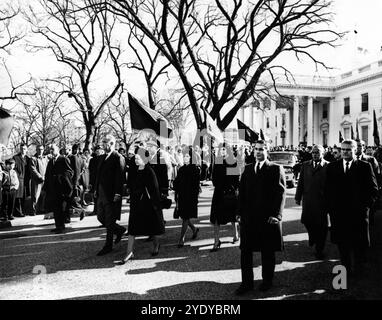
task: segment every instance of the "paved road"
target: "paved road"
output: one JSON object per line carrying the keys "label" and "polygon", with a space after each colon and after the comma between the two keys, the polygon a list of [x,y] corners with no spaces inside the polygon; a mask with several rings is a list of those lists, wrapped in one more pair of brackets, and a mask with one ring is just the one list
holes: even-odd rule
{"label": "paved road", "polygon": [[[222,248],[218,252],[210,253],[213,242],[213,229],[209,222],[209,212],[213,188],[207,185],[200,196],[199,209],[199,217],[195,224],[201,229],[200,235],[196,241],[187,241],[185,247],[180,249],[176,247],[181,226],[179,220],[172,220],[173,208],[165,210],[166,234],[162,237],[160,254],[156,257],[151,257],[152,244],[144,241],[143,237],[137,241],[135,253],[136,259],[123,266],[114,266],[113,261],[124,257],[128,238],[124,238],[111,254],[101,257],[95,256],[105,241],[105,229],[100,228],[95,216],[88,216],[82,221],[74,217],[67,233],[62,235],[50,234],[53,224],[53,220],[43,220],[43,216],[28,217],[16,219],[11,229],[0,231],[0,299],[176,299],[185,300],[222,299],[226,300],[247,299],[382,299],[381,279],[382,271],[382,238],[380,234],[372,236],[374,246],[370,253],[371,261],[368,266],[367,273],[363,279],[349,280],[348,290],[334,290],[332,286],[333,276],[332,269],[339,262],[336,248],[329,243],[327,247],[327,259],[323,261],[315,260],[312,248],[307,246],[307,235],[299,220],[302,208],[295,206],[293,198],[295,189],[288,189],[283,224],[285,251],[278,254],[274,288],[265,293],[254,291],[242,297],[236,297],[233,293],[240,283],[240,251],[237,244],[231,244],[233,229],[228,225],[221,228]],[[254,265],[256,283],[260,284],[259,254],[255,254]],[[128,205],[124,204],[122,219],[122,225],[127,225],[128,217]],[[376,229],[382,230],[382,213],[377,214]]]}

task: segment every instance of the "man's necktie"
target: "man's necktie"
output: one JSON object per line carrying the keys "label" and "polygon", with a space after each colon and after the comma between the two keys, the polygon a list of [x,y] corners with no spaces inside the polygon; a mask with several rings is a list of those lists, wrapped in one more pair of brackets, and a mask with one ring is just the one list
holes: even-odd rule
{"label": "man's necktie", "polygon": [[346,162],[345,174],[347,174],[349,171],[349,161]]}
{"label": "man's necktie", "polygon": [[256,174],[258,174],[260,169],[260,162],[257,162],[256,169]]}

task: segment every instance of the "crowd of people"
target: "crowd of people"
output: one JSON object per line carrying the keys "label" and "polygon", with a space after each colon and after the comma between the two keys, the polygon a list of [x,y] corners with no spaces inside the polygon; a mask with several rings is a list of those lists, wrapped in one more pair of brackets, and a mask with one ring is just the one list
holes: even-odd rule
{"label": "crowd of people", "polygon": [[[324,259],[327,236],[330,229],[332,241],[338,245],[341,261],[350,274],[361,274],[365,261],[365,254],[370,244],[370,231],[382,182],[380,149],[367,148],[362,140],[344,140],[340,146],[326,147],[319,145],[309,146],[269,148],[266,142],[260,140],[251,145],[233,146],[223,143],[214,148],[184,145],[163,147],[158,141],[137,141],[127,149],[117,147],[116,138],[108,134],[94,150],[82,150],[78,144],[73,145],[71,153],[52,144],[45,151],[44,146],[38,145],[34,156],[27,155],[27,145],[21,144],[19,153],[12,158],[6,160],[1,169],[1,216],[4,221],[24,216],[25,210],[32,215],[49,212],[53,212],[55,223],[54,233],[64,233],[71,216],[77,212],[82,220],[85,206],[94,203],[94,213],[106,230],[106,238],[104,246],[96,255],[101,256],[108,254],[127,232],[128,238],[126,255],[115,264],[124,264],[134,258],[136,236],[148,236],[153,245],[152,255],[157,256],[160,251],[160,238],[166,231],[163,210],[171,207],[170,191],[174,192],[175,207],[174,219],[183,219],[177,247],[182,248],[186,242],[187,229],[191,231],[191,240],[197,239],[199,230],[192,221],[198,217],[198,198],[202,187],[210,179],[214,187],[210,213],[210,221],[214,231],[214,242],[210,252],[218,252],[222,243],[219,237],[221,225],[232,224],[232,243],[240,241],[242,282],[236,293],[240,295],[253,289],[252,252],[261,252],[263,282],[259,290],[267,290],[272,287],[275,264],[275,252],[283,249],[282,218],[286,194],[286,185],[284,168],[268,160],[269,151],[294,151],[299,161],[294,168],[298,182],[295,197],[296,205],[302,205],[301,221],[305,226],[309,236],[309,245],[315,246],[316,259]],[[122,199],[125,196],[130,205],[130,210],[127,230],[116,222],[121,218]],[[29,196],[31,200],[30,208],[26,209],[25,200]]]}

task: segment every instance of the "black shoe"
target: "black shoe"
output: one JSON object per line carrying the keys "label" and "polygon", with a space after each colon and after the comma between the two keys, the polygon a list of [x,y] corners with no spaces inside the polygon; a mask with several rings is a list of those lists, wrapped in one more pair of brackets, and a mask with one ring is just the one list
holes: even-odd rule
{"label": "black shoe", "polygon": [[194,232],[193,231],[192,240],[195,240],[197,237],[199,230],[199,228],[196,228]]}
{"label": "black shoe", "polygon": [[65,232],[65,228],[60,228],[56,230],[55,233],[58,234],[63,234]]}
{"label": "black shoe", "polygon": [[71,218],[66,218],[65,220],[65,224],[67,224],[71,223]]}
{"label": "black shoe", "polygon": [[221,243],[220,239],[216,245],[215,243],[213,247],[210,251],[210,252],[214,252],[218,251],[221,245]]}
{"label": "black shoe", "polygon": [[9,216],[8,219],[9,220],[14,220],[14,217],[13,216]]}
{"label": "black shoe", "polygon": [[239,238],[238,237],[234,237],[232,241],[232,244],[234,244],[239,241]]}
{"label": "black shoe", "polygon": [[84,219],[85,215],[85,210],[82,210],[80,214],[80,221],[82,221]]}
{"label": "black shoe", "polygon": [[159,254],[160,244],[159,244],[156,250],[153,251],[151,255],[153,256],[157,256]]}
{"label": "black shoe", "polygon": [[253,290],[254,287],[253,284],[243,284],[243,283],[235,290],[235,294],[238,295],[243,295],[248,292]]}
{"label": "black shoe", "polygon": [[148,242],[153,241],[153,236],[149,236],[149,237],[145,239],[145,242]]}
{"label": "black shoe", "polygon": [[97,254],[97,256],[102,256],[107,254],[111,252],[112,252],[112,248],[108,247],[103,247]]}
{"label": "black shoe", "polygon": [[35,216],[37,214],[33,212],[28,214],[30,215],[28,216]]}
{"label": "black shoe", "polygon": [[53,229],[49,232],[55,233],[60,232],[58,231],[63,230],[66,228],[57,228]]}
{"label": "black shoe", "polygon": [[184,243],[182,242],[181,242],[177,244],[177,248],[183,248],[184,247]]}
{"label": "black shoe", "polygon": [[264,281],[260,284],[259,289],[259,290],[264,292],[265,291],[269,290],[272,286],[272,282],[264,282]]}
{"label": "black shoe", "polygon": [[123,265],[127,262],[134,259],[134,255],[132,251],[130,254],[126,256],[123,260],[114,261],[115,264],[119,265]]}
{"label": "black shoe", "polygon": [[123,232],[122,230],[119,234],[118,233],[114,242],[114,244],[118,244],[121,240],[123,235],[125,234],[126,230],[127,229],[123,228]]}
{"label": "black shoe", "polygon": [[316,252],[315,255],[316,259],[321,260],[323,260],[325,258],[325,254],[322,252]]}

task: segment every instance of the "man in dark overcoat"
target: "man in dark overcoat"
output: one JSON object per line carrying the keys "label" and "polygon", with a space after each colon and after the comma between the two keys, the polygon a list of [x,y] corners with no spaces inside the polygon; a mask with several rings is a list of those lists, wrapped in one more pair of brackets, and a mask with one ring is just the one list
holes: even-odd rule
{"label": "man in dark overcoat", "polygon": [[25,199],[29,192],[30,172],[29,174],[30,162],[30,158],[27,154],[28,150],[26,144],[22,143],[20,145],[20,152],[14,156],[15,164],[15,169],[17,173],[19,181],[19,187],[16,193],[15,208],[14,216],[19,217],[23,217],[25,216],[23,212],[24,209]]}
{"label": "man in dark overcoat", "polygon": [[255,145],[255,152],[256,162],[246,166],[241,178],[239,192],[239,202],[238,219],[240,222],[240,229],[241,241],[240,245],[241,253],[241,264],[242,282],[240,286],[236,291],[236,294],[240,295],[245,293],[253,288],[253,252],[261,252],[262,270],[262,275],[263,281],[259,288],[262,291],[270,289],[272,285],[275,267],[275,251],[279,251],[283,250],[282,230],[281,226],[282,222],[282,213],[285,202],[285,176],[284,169],[280,166],[267,160],[268,147],[264,141],[259,140]]}
{"label": "man in dark overcoat", "polygon": [[[84,210],[80,203],[81,197],[80,180],[81,176],[84,172],[85,168],[85,161],[79,153],[79,144],[73,144],[72,149],[72,154],[68,156],[73,173],[72,184],[73,182],[73,192],[71,202],[71,210],[80,212],[82,220],[84,214]],[[70,217],[66,218],[70,221]]]}
{"label": "man in dark overcoat", "polygon": [[325,191],[331,224],[331,240],[338,245],[342,265],[346,267],[348,274],[354,272],[358,274],[362,272],[365,253],[370,244],[369,227],[369,211],[377,197],[378,188],[375,176],[371,166],[368,162],[357,160],[355,155],[357,145],[354,140],[346,140],[341,143],[342,160],[330,163],[327,168],[327,177]]}
{"label": "man in dark overcoat", "polygon": [[[382,183],[382,177],[380,169],[378,162],[374,156],[370,156],[365,154],[366,145],[365,147],[365,141],[361,140],[357,139],[359,140],[356,140],[357,144],[356,158],[359,160],[365,161],[369,163],[372,167],[375,176],[377,181],[378,187],[380,190]],[[376,202],[371,209],[370,207],[369,218],[369,226],[374,224],[374,218],[376,210]]]}
{"label": "man in dark overcoat", "polygon": [[124,178],[123,176],[125,168],[124,158],[115,150],[116,142],[115,136],[107,135],[103,140],[103,145],[105,154],[101,155],[98,162],[94,196],[96,200],[97,212],[97,217],[101,224],[106,227],[107,232],[106,237],[106,242],[102,250],[98,252],[98,256],[104,255],[112,251],[113,243],[113,235],[116,235],[115,243],[120,242],[122,237],[126,230],[125,228],[117,224],[116,221],[120,219],[121,213],[122,197]]}
{"label": "man in dark overcoat", "polygon": [[309,238],[309,245],[311,246],[315,245],[316,252],[315,253],[317,259],[323,259],[324,255],[323,253],[328,229],[328,213],[325,204],[324,191],[326,179],[326,169],[329,162],[323,159],[324,149],[322,145],[314,145],[312,151],[312,160],[303,163],[300,172],[298,184],[296,191],[295,198],[296,204],[300,205],[302,199],[302,210],[301,221],[305,226],[308,232]]}
{"label": "man in dark overcoat", "polygon": [[58,146],[52,144],[50,150],[52,157],[49,161],[46,169],[43,189],[46,193],[45,205],[48,212],[53,211],[56,228],[52,230],[52,232],[59,233],[63,233],[65,229],[65,220],[68,213],[70,198],[73,191],[72,179],[73,173],[70,163],[66,156],[60,155]]}

